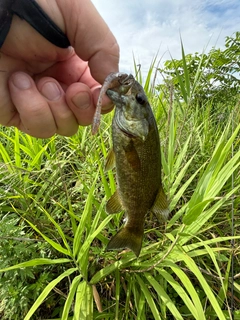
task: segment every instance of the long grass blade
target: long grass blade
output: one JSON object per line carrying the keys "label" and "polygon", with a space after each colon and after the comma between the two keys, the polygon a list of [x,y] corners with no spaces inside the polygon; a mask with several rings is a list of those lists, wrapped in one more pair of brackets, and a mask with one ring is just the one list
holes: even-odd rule
{"label": "long grass blade", "polygon": [[160,316],[159,311],[153,299],[151,294],[141,277],[137,275],[135,275],[136,279],[138,282],[145,296],[146,301],[148,304],[151,310],[155,320],[161,320],[162,318]]}
{"label": "long grass blade", "polygon": [[[194,315],[196,319],[202,319],[202,320],[206,319],[204,310],[202,305],[198,294],[192,283],[188,277],[187,277],[186,273],[181,270],[176,264],[169,261],[168,263],[170,267],[180,280],[182,284],[185,288],[189,295],[190,298],[191,296],[192,303],[195,307],[195,312],[192,314]],[[189,301],[188,304],[190,306]]]}
{"label": "long grass blade", "polygon": [[27,314],[24,318],[24,320],[30,320],[34,313],[44,301],[45,299],[56,285],[63,279],[68,276],[77,271],[77,268],[71,268],[62,273],[62,274],[48,284],[40,295],[30,309]]}
{"label": "long grass blade", "polygon": [[160,284],[148,273],[144,273],[145,276],[147,280],[152,286],[156,291],[157,294],[162,301],[163,303],[169,310],[172,314],[174,318],[175,319],[179,320],[183,320],[183,318],[177,309],[174,302],[173,302],[169,296]]}
{"label": "long grass blade", "polygon": [[86,295],[87,288],[87,284],[86,281],[83,281],[79,283],[76,291],[76,295],[74,307],[74,315],[73,320],[80,320],[81,308],[84,298]]}
{"label": "long grass blade", "polygon": [[72,260],[64,258],[55,259],[39,258],[38,259],[34,259],[8,267],[1,269],[0,268],[0,272],[4,272],[17,269],[29,267],[33,267],[41,265],[61,264],[68,263],[72,261]]}
{"label": "long grass blade", "polygon": [[172,286],[174,290],[183,301],[191,313],[194,318],[197,319],[198,317],[197,313],[196,308],[186,292],[183,288],[173,277],[170,273],[165,270],[159,269],[157,269],[158,271],[167,282]]}
{"label": "long grass blade", "polygon": [[198,268],[193,259],[188,256],[183,254],[182,257],[184,261],[188,267],[195,275],[202,287],[205,292],[207,297],[208,297],[209,301],[211,304],[217,315],[220,320],[225,320],[225,317],[221,309],[217,300],[210,287],[206,280],[201,273]]}
{"label": "long grass blade", "polygon": [[62,315],[61,320],[68,320],[69,318],[69,312],[72,306],[74,297],[80,281],[82,277],[83,276],[79,275],[75,277],[72,282],[71,285],[70,289],[68,293],[67,298],[65,302]]}
{"label": "long grass blade", "polygon": [[71,251],[68,250],[63,247],[58,243],[51,239],[40,231],[35,225],[28,220],[26,219],[24,219],[31,227],[34,230],[39,234],[41,235],[43,239],[47,241],[52,247],[63,254],[68,256],[72,256],[72,255]]}

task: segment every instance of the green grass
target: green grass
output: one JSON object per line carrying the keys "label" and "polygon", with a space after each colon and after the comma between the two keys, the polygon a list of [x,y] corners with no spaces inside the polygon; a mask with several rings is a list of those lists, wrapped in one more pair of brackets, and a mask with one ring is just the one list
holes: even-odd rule
{"label": "green grass", "polygon": [[[239,172],[240,163],[239,159],[240,115],[238,107],[228,112],[223,121],[218,120],[222,110],[213,113],[211,102],[203,108],[189,105],[192,93],[185,63],[184,74],[186,81],[181,80],[185,99],[181,102],[177,99],[167,100],[152,89],[150,79],[154,72],[155,59],[151,65],[145,86],[158,123],[162,146],[163,182],[170,200],[170,206],[173,216],[166,224],[159,225],[154,217],[147,216],[143,248],[138,260],[131,251],[105,252],[105,248],[111,235],[118,230],[122,222],[122,213],[110,216],[105,213],[105,203],[115,189],[114,171],[104,172],[104,162],[111,145],[110,129],[112,114],[102,117],[101,129],[97,136],[91,137],[90,128],[80,128],[77,134],[71,138],[57,137],[47,140],[35,139],[11,128],[0,128],[0,217],[1,264],[0,283],[0,319],[129,319],[149,320],[154,319],[232,319],[231,302],[235,304],[235,319],[240,319],[240,294],[239,277],[233,282],[231,273],[231,256],[235,261],[235,275],[239,274],[240,240],[239,230],[240,220],[238,215],[240,179]],[[232,209],[234,213],[235,235],[232,235],[231,221]],[[201,76],[197,69],[193,90],[197,83],[197,79]],[[231,291],[233,284],[233,297]]]}

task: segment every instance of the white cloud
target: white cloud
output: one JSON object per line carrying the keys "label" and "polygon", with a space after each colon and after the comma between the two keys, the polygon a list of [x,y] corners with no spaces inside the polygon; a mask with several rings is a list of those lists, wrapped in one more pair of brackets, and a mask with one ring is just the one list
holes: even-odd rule
{"label": "white cloud", "polygon": [[163,61],[171,58],[167,52],[169,50],[173,58],[181,58],[180,33],[183,40],[184,48],[186,53],[202,52],[207,45],[209,50],[212,46],[223,47],[225,37],[238,30],[239,26],[239,19],[240,5],[239,0],[196,0],[191,2],[188,0],[137,0],[127,1],[91,0],[94,4],[116,37],[120,46],[121,51],[120,70],[127,72],[133,72],[133,53],[138,63],[141,63],[143,73],[147,71],[153,58],[158,53],[159,58]]}

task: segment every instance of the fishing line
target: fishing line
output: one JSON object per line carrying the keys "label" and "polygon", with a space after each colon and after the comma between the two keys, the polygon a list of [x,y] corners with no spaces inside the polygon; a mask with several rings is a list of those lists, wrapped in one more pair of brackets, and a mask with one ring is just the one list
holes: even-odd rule
{"label": "fishing line", "polygon": [[135,74],[135,78],[136,80],[141,70],[141,64],[137,64],[136,67]]}

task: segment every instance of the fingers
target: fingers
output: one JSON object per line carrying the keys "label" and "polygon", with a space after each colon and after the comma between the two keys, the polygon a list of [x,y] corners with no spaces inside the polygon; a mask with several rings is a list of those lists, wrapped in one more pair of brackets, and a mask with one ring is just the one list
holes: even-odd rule
{"label": "fingers", "polygon": [[[109,73],[118,71],[119,49],[116,40],[90,0],[73,0],[67,6],[65,0],[59,0],[48,2],[41,0],[37,0],[38,2],[60,27],[65,30],[78,56],[74,55],[74,50],[56,48],[33,29],[24,21],[15,16],[10,31],[1,51],[11,57],[16,66],[7,69],[6,76],[0,86],[0,122],[4,125],[13,125],[33,136],[43,138],[50,137],[56,133],[68,136],[77,132],[78,124],[85,125],[91,124],[99,93],[99,83],[102,83]],[[103,110],[110,110],[112,105],[106,95],[103,101]],[[25,73],[17,72],[11,75],[8,82],[8,74],[20,70],[32,74],[35,81]],[[78,64],[76,57],[80,60],[88,61],[88,65]],[[56,72],[56,81],[52,78]],[[1,59],[1,68],[3,65],[3,59]],[[59,69],[60,64],[63,69]],[[71,60],[76,61],[72,64]]]}
{"label": "fingers", "polygon": [[[55,133],[66,136],[70,136],[76,133],[79,125],[91,125],[100,90],[100,86],[97,84],[90,89],[85,83],[74,83],[68,87],[65,93],[59,83],[54,79],[49,77],[45,77],[38,80],[36,85],[30,76],[22,72],[16,72],[9,78],[9,88],[13,106],[11,110],[8,103],[6,110],[12,114],[8,114],[8,120],[1,124],[11,126],[15,126],[24,132],[39,138],[48,138],[54,135]],[[103,113],[110,111],[113,107],[112,103],[106,95],[103,100]],[[2,108],[0,113],[4,114],[4,108]]]}
{"label": "fingers", "polygon": [[66,92],[66,100],[68,105],[74,114],[77,119],[78,123],[83,126],[89,125],[92,121],[93,116],[95,108],[94,109],[94,104],[91,90],[90,89],[87,85],[80,83],[75,83],[68,87],[68,88]]}
{"label": "fingers", "polygon": [[56,127],[56,133],[62,135],[66,136],[70,136],[76,133],[78,129],[78,124],[76,118],[71,110],[67,104],[65,98],[65,93],[61,87],[58,82],[51,78],[43,78],[37,83],[37,87],[42,95],[46,98],[47,103],[52,113]]}
{"label": "fingers", "polygon": [[71,47],[65,49],[59,48],[55,46],[47,40],[39,33],[34,29],[24,20],[14,15],[13,18],[10,30],[1,48],[1,53],[5,54],[10,57],[23,61],[28,64],[28,71],[35,73],[40,73],[52,64],[57,61],[61,61],[67,59],[71,56],[73,51]]}
{"label": "fingers", "polygon": [[109,73],[118,71],[119,56],[119,47],[115,38],[106,24],[90,0],[79,1],[79,0],[72,1],[71,6],[66,6],[66,0],[59,0],[58,4],[64,17],[66,26],[65,26],[67,35],[78,56],[87,61],[91,71],[92,76],[100,83],[102,83]]}
{"label": "fingers", "polygon": [[[55,78],[59,81],[66,92],[66,100],[68,105],[74,114],[77,120],[80,125],[87,125],[91,124],[93,115],[95,111],[95,106],[96,106],[100,90],[100,84],[92,78],[87,62],[82,61],[76,54],[66,61],[59,62],[48,69],[43,73],[39,76],[50,76]],[[103,102],[103,114],[111,110],[113,106],[111,100],[105,95]]]}
{"label": "fingers", "polygon": [[14,104],[18,115],[11,119],[8,125],[15,125],[21,130],[35,137],[44,138],[52,137],[55,133],[68,136],[74,134],[77,130],[78,126],[76,118],[68,107],[65,100],[64,92],[58,82],[50,78],[44,78],[39,81],[37,88],[32,78],[26,74],[21,72],[17,72],[10,77],[9,84],[9,88],[13,104]]}
{"label": "fingers", "polygon": [[[92,122],[93,116],[95,112],[95,108],[98,98],[100,90],[100,87],[98,86],[91,89],[83,83],[74,83],[67,89],[66,94],[66,100],[69,107],[74,114],[77,120],[78,124],[83,126],[90,125]],[[106,95],[103,100],[104,108],[103,113],[109,112],[113,107],[112,103]]]}
{"label": "fingers", "polygon": [[[48,107],[47,103],[41,95],[36,88],[32,78],[21,72],[19,72],[14,74],[9,82],[9,87],[13,103],[17,109],[20,120],[19,125],[19,129],[33,136],[43,138],[51,136],[55,133],[56,127],[51,111]],[[39,129],[41,126],[44,130],[40,131]]]}

